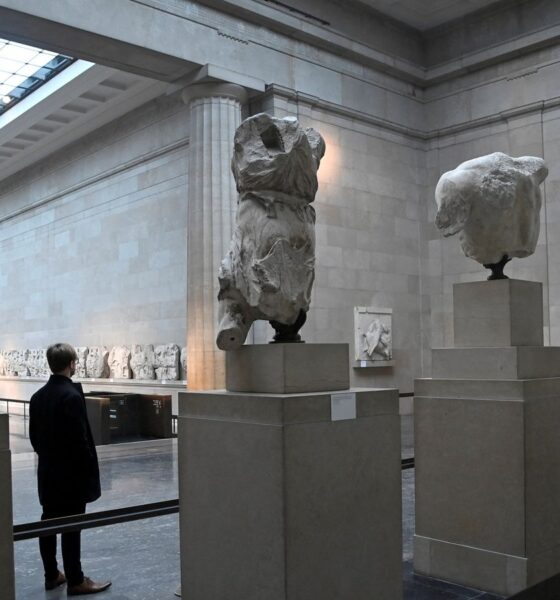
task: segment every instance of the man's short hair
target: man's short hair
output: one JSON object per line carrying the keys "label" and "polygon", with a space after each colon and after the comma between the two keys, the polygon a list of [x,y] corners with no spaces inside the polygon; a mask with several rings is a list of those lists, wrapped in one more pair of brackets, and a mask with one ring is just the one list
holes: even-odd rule
{"label": "man's short hair", "polygon": [[59,373],[65,370],[69,366],[72,361],[76,361],[78,359],[76,351],[70,344],[64,343],[55,343],[47,348],[46,355],[49,366],[53,374]]}

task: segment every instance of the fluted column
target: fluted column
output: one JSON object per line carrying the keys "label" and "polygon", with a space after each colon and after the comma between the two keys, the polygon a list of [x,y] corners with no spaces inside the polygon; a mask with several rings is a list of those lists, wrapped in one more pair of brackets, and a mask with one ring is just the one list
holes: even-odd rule
{"label": "fluted column", "polygon": [[215,342],[217,330],[218,306],[218,272],[221,261],[229,248],[236,210],[237,195],[230,165],[233,152],[233,140],[235,131],[241,121],[241,103],[246,100],[245,88],[231,84],[212,83],[195,85],[185,89],[181,95],[190,108],[190,136],[188,178],[187,245],[187,365],[188,389],[216,389],[225,387],[224,353],[217,348]]}

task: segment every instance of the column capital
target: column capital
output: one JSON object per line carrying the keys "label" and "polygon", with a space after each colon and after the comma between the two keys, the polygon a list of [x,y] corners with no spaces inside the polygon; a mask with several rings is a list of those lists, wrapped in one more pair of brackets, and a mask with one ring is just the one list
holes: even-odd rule
{"label": "column capital", "polygon": [[212,98],[220,97],[238,100],[241,105],[246,101],[248,96],[247,91],[244,87],[236,84],[220,82],[211,82],[205,83],[194,84],[184,88],[181,94],[182,99],[185,104],[190,105],[194,100],[207,97]]}

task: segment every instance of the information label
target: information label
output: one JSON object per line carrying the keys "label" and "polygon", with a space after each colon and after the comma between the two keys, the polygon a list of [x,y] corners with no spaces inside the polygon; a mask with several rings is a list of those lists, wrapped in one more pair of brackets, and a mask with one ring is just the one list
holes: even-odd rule
{"label": "information label", "polygon": [[352,392],[346,392],[344,393],[331,394],[331,420],[333,421],[355,419],[357,414],[356,409],[356,394]]}

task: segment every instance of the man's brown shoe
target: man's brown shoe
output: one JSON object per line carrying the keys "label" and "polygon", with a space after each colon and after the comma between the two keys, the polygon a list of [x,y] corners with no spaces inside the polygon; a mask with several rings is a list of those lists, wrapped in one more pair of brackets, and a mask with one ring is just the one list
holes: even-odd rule
{"label": "man's brown shoe", "polygon": [[97,583],[93,582],[90,578],[85,577],[82,583],[78,585],[74,586],[69,586],[67,589],[67,596],[77,595],[81,595],[92,594],[102,592],[109,588],[111,585],[110,581],[101,583]]}
{"label": "man's brown shoe", "polygon": [[55,579],[51,580],[45,580],[45,590],[52,590],[66,583],[66,579],[65,575],[61,572],[59,571],[57,576]]}

